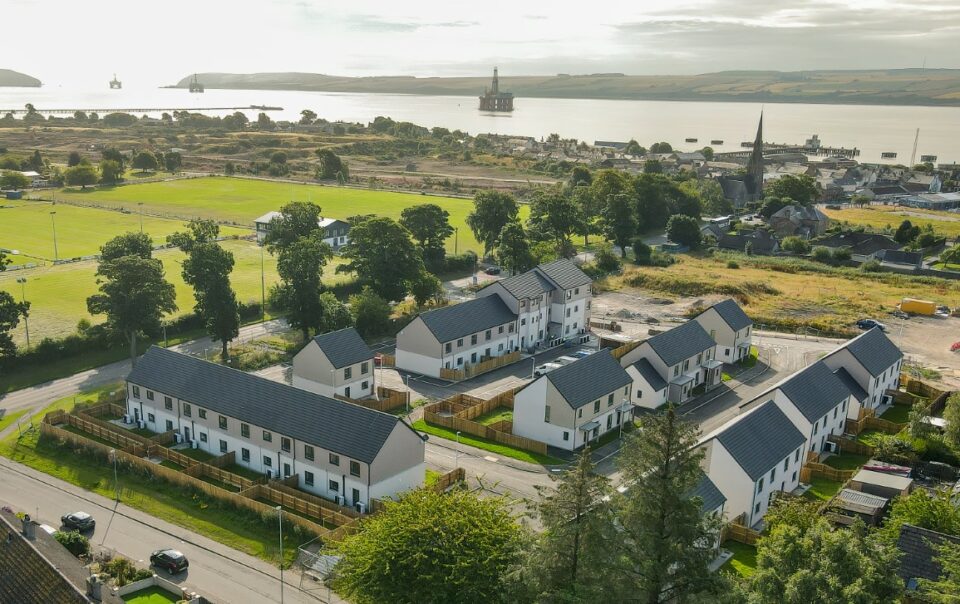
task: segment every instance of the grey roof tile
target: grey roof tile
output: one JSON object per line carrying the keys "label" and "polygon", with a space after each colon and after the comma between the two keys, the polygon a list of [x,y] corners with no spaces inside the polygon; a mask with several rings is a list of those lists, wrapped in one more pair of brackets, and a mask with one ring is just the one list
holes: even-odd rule
{"label": "grey roof tile", "polygon": [[[572,408],[577,409],[631,383],[631,379],[607,348],[545,374],[546,378],[552,383]],[[622,402],[615,399],[615,404]]]}
{"label": "grey roof tile", "polygon": [[712,307],[720,316],[734,331],[738,331],[752,325],[752,321],[746,314],[735,300],[729,298],[713,305]]}
{"label": "grey roof tile", "polygon": [[716,345],[715,342],[697,321],[689,321],[655,336],[646,341],[665,364],[669,367],[698,354]]}
{"label": "grey roof tile", "polygon": [[797,372],[779,384],[778,388],[811,423],[815,422],[828,413],[851,393],[842,380],[837,377],[822,360],[817,362]]}
{"label": "grey roof tile", "polygon": [[686,494],[687,498],[699,497],[702,502],[701,510],[704,512],[711,512],[721,506],[726,502],[726,498],[706,474],[703,474],[695,487]]}
{"label": "grey roof tile", "polygon": [[516,320],[517,316],[506,306],[499,296],[489,295],[422,313],[419,316],[440,343],[444,343],[471,334]]}
{"label": "grey roof tile", "polygon": [[394,416],[323,396],[224,366],[154,346],[143,355],[126,379],[130,382],[181,399],[192,404],[290,437],[366,463],[373,462],[389,435],[400,420]]}
{"label": "grey roof tile", "polygon": [[723,446],[753,481],[757,481],[789,455],[805,443],[805,437],[782,412],[773,401],[768,401],[722,431],[715,437]]}
{"label": "grey roof tile", "polygon": [[540,296],[555,289],[552,283],[545,277],[533,270],[498,281],[498,283],[517,299],[535,298]]}
{"label": "grey roof tile", "polygon": [[908,524],[901,526],[897,547],[901,554],[899,572],[900,577],[906,582],[915,579],[939,580],[942,568],[936,559],[939,555],[935,548],[946,543],[960,544],[960,537],[953,536]]}
{"label": "grey roof tile", "polygon": [[373,359],[374,353],[363,340],[357,331],[352,327],[317,335],[312,340],[317,344],[336,369],[338,369]]}
{"label": "grey roof tile", "polygon": [[862,402],[867,398],[868,394],[846,370],[842,366],[833,372],[844,384],[858,402]]}
{"label": "grey roof tile", "polygon": [[569,289],[574,287],[586,285],[592,282],[591,278],[585,273],[572,261],[568,259],[561,259],[553,262],[540,265],[534,269],[541,272],[562,289]]}
{"label": "grey roof tile", "polygon": [[643,358],[632,365],[655,391],[659,391],[665,389],[668,384],[659,374],[648,360]]}
{"label": "grey roof tile", "polygon": [[878,328],[872,328],[843,345],[841,349],[846,348],[873,377],[879,376],[903,357],[902,353],[890,339]]}

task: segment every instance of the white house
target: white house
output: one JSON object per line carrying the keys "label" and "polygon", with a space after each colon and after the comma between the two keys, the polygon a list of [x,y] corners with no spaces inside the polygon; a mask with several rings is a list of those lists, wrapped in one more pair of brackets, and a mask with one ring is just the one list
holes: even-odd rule
{"label": "white house", "polygon": [[234,452],[236,464],[273,477],[298,476],[298,487],[313,494],[363,509],[374,498],[390,497],[423,484],[425,468],[423,438],[405,422],[393,416],[158,347],[151,347],[127,377],[127,414],[153,432],[173,431],[194,447],[215,455]]}
{"label": "white house", "polygon": [[768,401],[737,417],[704,438],[700,445],[704,450],[703,468],[712,481],[725,497],[727,518],[732,520],[742,516],[745,526],[754,526],[763,518],[774,495],[779,492],[792,492],[799,484],[799,472],[804,462],[805,437],[773,401]]}
{"label": "white house", "polygon": [[865,395],[861,401],[856,401],[848,407],[847,418],[858,420],[861,410],[874,410],[884,404],[891,402],[892,398],[886,391],[898,389],[903,357],[902,353],[892,341],[878,328],[873,328],[850,340],[822,359],[834,372],[842,368],[859,386]]}
{"label": "white house", "polygon": [[[332,247],[335,251],[349,242],[349,232],[350,226],[348,222],[333,218],[325,218],[321,217],[318,221],[318,225],[323,232],[323,241]],[[270,227],[270,223],[276,218],[281,216],[281,212],[275,211],[271,211],[259,217],[254,221],[257,238],[258,243],[262,244]]]}
{"label": "white house", "polygon": [[514,394],[513,434],[537,440],[562,449],[574,450],[612,430],[617,430],[632,420],[632,407],[629,402],[631,381],[630,377],[608,350],[602,350],[545,374],[525,386]]}
{"label": "white house", "polygon": [[[681,403],[692,397],[695,389],[702,385],[706,391],[720,384],[722,363],[714,358],[716,343],[697,321],[691,321],[649,338],[620,359],[621,366],[628,367],[645,358],[662,380],[667,383],[666,400],[670,402]],[[642,395],[659,392],[659,384],[650,384],[644,377],[644,373],[639,368],[631,374],[635,378],[634,393],[642,393],[634,402],[646,407],[652,407],[654,402],[659,401],[659,395],[653,395],[653,401],[649,404],[642,400]]]}
{"label": "white house", "polygon": [[330,397],[338,395],[348,398],[359,399],[375,395],[376,387],[374,376],[374,354],[353,327],[314,336],[293,358],[292,386]]}
{"label": "white house", "polygon": [[734,363],[749,356],[752,342],[751,335],[753,325],[751,320],[733,299],[726,299],[711,306],[692,319],[699,323],[716,343],[716,353],[714,358],[725,363]]}
{"label": "white house", "polygon": [[667,402],[668,384],[646,358],[641,358],[633,364],[626,366],[626,370],[632,381],[632,387],[631,400],[633,404],[648,409],[656,409]]}

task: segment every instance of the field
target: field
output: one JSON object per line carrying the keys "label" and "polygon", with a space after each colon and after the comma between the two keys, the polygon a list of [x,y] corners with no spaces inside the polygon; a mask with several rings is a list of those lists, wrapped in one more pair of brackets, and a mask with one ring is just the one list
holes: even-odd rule
{"label": "field", "polygon": [[[855,322],[865,316],[883,316],[891,311],[903,297],[924,297],[952,307],[960,303],[960,282],[885,273],[870,273],[848,268],[839,268],[804,260],[718,253],[713,255],[682,255],[676,257],[677,262],[668,268],[628,267],[622,276],[610,278],[599,286],[615,289],[633,287],[670,296],[698,297],[714,294],[731,296],[739,300],[755,323],[785,331],[795,331],[802,328],[837,335],[849,335],[856,332]],[[740,268],[730,268],[726,263],[734,259]]]}
{"label": "field", "polygon": [[[114,236],[126,232],[140,231],[140,217],[136,204],[131,208],[132,213],[99,210],[69,205],[35,201],[21,202],[4,201],[0,208],[0,247],[12,250],[18,250],[21,254],[50,261],[54,260],[53,230],[53,219],[56,220],[57,257],[61,259],[97,254],[101,245]],[[165,243],[166,236],[176,231],[185,229],[184,221],[153,217],[146,214],[143,218],[143,231],[151,235],[155,244]],[[251,235],[251,230],[223,226],[220,232],[224,235]],[[13,256],[14,264],[21,264],[20,260]],[[49,213],[53,211],[57,212],[53,218]]]}
{"label": "field", "polygon": [[[329,186],[297,184],[261,180],[221,177],[208,177],[131,185],[110,188],[81,190],[67,189],[57,193],[57,197],[110,207],[136,211],[140,202],[146,212],[183,218],[202,217],[231,222],[243,226],[252,226],[254,219],[270,211],[276,210],[289,201],[312,201],[321,207],[324,215],[344,219],[354,215],[375,214],[398,219],[403,209],[413,205],[432,203],[439,205],[449,212],[451,225],[459,229],[459,251],[472,250],[479,252],[481,247],[467,227],[465,219],[472,207],[472,199],[431,196]],[[447,242],[448,251],[454,251],[455,241],[451,237]]]}
{"label": "field", "polygon": [[839,210],[823,209],[829,218],[836,221],[865,226],[877,230],[882,230],[888,227],[895,230],[903,220],[909,220],[914,225],[923,228],[930,223],[936,232],[952,238],[960,235],[960,215],[948,212],[923,210],[919,209],[890,206],[870,206],[862,208],[847,208]]}

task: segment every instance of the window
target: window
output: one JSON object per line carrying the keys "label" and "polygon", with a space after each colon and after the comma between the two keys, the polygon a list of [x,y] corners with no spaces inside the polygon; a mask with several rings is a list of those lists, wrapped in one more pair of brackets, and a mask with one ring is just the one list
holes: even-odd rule
{"label": "window", "polygon": [[725,352],[724,354],[725,356],[729,356],[730,354],[730,350],[729,348],[725,348]]}
{"label": "window", "polygon": [[612,428],[612,424],[613,416],[614,415],[610,414],[608,415],[607,416],[607,425],[606,429],[609,430]]}
{"label": "window", "polygon": [[504,325],[503,327],[502,325],[498,327],[498,334],[503,334],[504,332]]}
{"label": "window", "polygon": [[585,309],[588,310],[591,308],[591,301],[588,300],[586,303]]}
{"label": "window", "polygon": [[475,352],[471,353],[471,363],[475,364],[476,362],[477,364],[477,354],[478,353]]}
{"label": "window", "polygon": [[673,376],[675,377],[679,375],[680,367],[679,365],[673,367]]}
{"label": "window", "polygon": [[206,433],[200,433],[200,441],[206,443],[208,439]]}
{"label": "window", "polygon": [[775,479],[776,468],[775,470],[775,468],[771,470],[770,475],[770,480],[772,484]]}
{"label": "window", "polygon": [[241,457],[242,461],[247,462],[251,461],[250,460],[250,453],[249,449],[245,448],[241,448]]}
{"label": "window", "polygon": [[600,408],[600,400],[598,400],[594,402],[594,413],[595,413],[599,412]]}
{"label": "window", "polygon": [[845,412],[846,402],[847,401],[844,401],[841,406],[841,411],[844,412]]}
{"label": "window", "polygon": [[263,463],[263,466],[268,467],[272,467],[272,458],[268,456],[264,455],[262,459]]}
{"label": "window", "polygon": [[165,409],[170,410],[172,410],[173,406],[172,398],[168,396],[164,396],[164,403]]}
{"label": "window", "polygon": [[562,437],[563,441],[569,441],[569,433],[568,431],[564,431]]}
{"label": "window", "polygon": [[819,421],[818,421],[814,424],[813,429],[813,433],[815,436],[818,432],[819,426]]}
{"label": "window", "polygon": [[362,364],[361,362],[361,367],[360,371],[361,375],[366,375],[369,371],[369,362],[363,362]]}
{"label": "window", "polygon": [[262,437],[264,441],[268,442],[272,442],[272,433],[268,431],[264,430],[262,433]]}
{"label": "window", "polygon": [[350,461],[350,475],[360,477],[360,463],[356,461]]}
{"label": "window", "polygon": [[352,488],[352,499],[353,503],[355,503],[359,502],[360,498],[360,494],[359,490],[354,488],[353,490]]}
{"label": "window", "polygon": [[473,334],[472,336],[471,334],[471,345],[473,345],[477,344],[478,340],[478,336],[477,334]]}
{"label": "window", "polygon": [[569,308],[567,308],[565,312],[565,315],[568,319],[571,315],[571,309]]}
{"label": "window", "polygon": [[760,478],[757,485],[757,493],[758,493],[762,492],[764,483],[763,478]]}
{"label": "window", "polygon": [[568,290],[566,292],[566,299],[571,299],[572,295],[572,291]]}
{"label": "window", "polygon": [[227,418],[224,416],[220,415],[218,419],[219,427],[222,429],[227,429]]}
{"label": "window", "polygon": [[575,305],[574,308],[574,312],[578,312],[579,308],[578,305]]}
{"label": "window", "polygon": [[526,324],[526,318],[521,318],[521,326],[527,325]]}
{"label": "window", "polygon": [[147,399],[150,400],[154,400],[154,392],[150,390],[148,390],[146,391]]}
{"label": "window", "polygon": [[183,415],[187,417],[191,417],[192,416],[192,412],[191,405],[187,403],[182,403],[181,402]]}
{"label": "window", "polygon": [[148,413],[148,421],[152,423],[155,422],[155,415],[151,413]]}
{"label": "window", "polygon": [[792,481],[795,482],[797,481],[797,473],[798,472],[794,471],[792,477]]}
{"label": "window", "polygon": [[132,388],[133,396],[137,398],[140,398],[140,390],[139,386],[133,385]]}
{"label": "window", "polygon": [[696,363],[699,365],[702,364],[702,353],[700,354],[698,354]]}
{"label": "window", "polygon": [[614,394],[612,393],[608,395],[607,401],[607,405],[608,407],[612,406],[614,399]]}
{"label": "window", "polygon": [[799,461],[800,453],[800,449],[798,448],[795,452],[794,461],[797,462]]}
{"label": "window", "polygon": [[689,359],[683,362],[683,371],[687,371],[689,368]]}
{"label": "window", "polygon": [[833,418],[836,419],[838,411],[839,410],[835,407],[833,410]]}
{"label": "window", "polygon": [[544,422],[545,422],[549,423],[550,421],[551,407],[548,405],[545,406],[544,418]]}
{"label": "window", "polygon": [[339,462],[340,460],[338,455],[333,453],[329,453],[329,455],[328,459],[330,464],[335,466],[339,466]]}
{"label": "window", "polygon": [[173,422],[170,420],[166,420],[165,424],[166,426],[166,431],[170,431],[173,430]]}
{"label": "window", "polygon": [[457,340],[457,345],[458,347],[462,347],[463,345],[463,339],[461,338]]}
{"label": "window", "polygon": [[241,436],[245,438],[249,438],[249,425],[245,423],[241,423],[240,428]]}
{"label": "window", "polygon": [[581,408],[579,409],[578,410],[578,418],[582,418],[582,408]]}
{"label": "window", "polygon": [[330,490],[334,492],[339,492],[339,484],[338,482],[333,480],[329,480],[328,485],[329,490]]}
{"label": "window", "polygon": [[491,340],[492,336],[492,330],[487,329],[485,333],[485,340],[487,341]]}
{"label": "window", "polygon": [[642,392],[641,390],[637,390],[636,394],[636,398],[639,399],[643,398],[642,397]]}
{"label": "window", "polygon": [[498,352],[502,352],[504,349],[504,344],[502,343],[501,342],[498,346]]}
{"label": "window", "polygon": [[285,452],[290,452],[291,448],[291,443],[290,439],[285,437],[281,437],[281,450]]}
{"label": "window", "polygon": [[226,453],[227,451],[227,441],[220,439],[219,442],[219,449],[221,453]]}
{"label": "window", "polygon": [[362,390],[367,390],[369,386],[369,382],[365,380],[365,381],[362,382],[361,387]]}
{"label": "window", "polygon": [[450,353],[452,350],[452,344],[449,342],[448,341],[445,345],[445,351],[446,353]]}
{"label": "window", "polygon": [[515,329],[515,327],[513,323],[512,323],[508,325],[508,332],[510,333],[514,333]]}
{"label": "window", "polygon": [[305,485],[309,486],[313,486],[314,484],[314,475],[312,472],[306,471],[304,474],[304,481]]}
{"label": "window", "polygon": [[207,414],[205,409],[199,409],[198,413],[200,418],[201,419],[205,419],[207,418]]}
{"label": "window", "polygon": [[788,469],[789,459],[789,455],[784,461],[783,468],[783,469],[785,473]]}
{"label": "window", "polygon": [[348,380],[352,378],[352,367],[348,367],[344,369],[344,380]]}
{"label": "window", "polygon": [[760,510],[761,504],[758,502],[755,507],[755,514],[759,514]]}
{"label": "window", "polygon": [[625,397],[629,395],[629,390],[630,386],[629,385],[624,387],[624,393],[623,393]]}

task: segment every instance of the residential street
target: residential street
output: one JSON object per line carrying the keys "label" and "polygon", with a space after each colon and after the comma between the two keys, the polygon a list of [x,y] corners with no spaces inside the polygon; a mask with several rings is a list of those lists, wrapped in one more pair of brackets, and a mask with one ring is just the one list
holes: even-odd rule
{"label": "residential street", "polygon": [[[188,557],[190,567],[187,572],[171,579],[217,603],[280,602],[279,570],[272,565],[152,516],[120,504],[114,510],[115,502],[0,457],[0,472],[4,476],[0,486],[0,504],[34,515],[39,522],[58,527],[60,515],[79,510],[90,512],[98,522],[91,539],[92,543],[110,548],[136,561],[139,566],[146,567],[151,551],[163,547],[176,547]],[[325,589],[309,593],[298,590],[301,575],[291,570],[284,573],[284,603],[308,603],[327,602]],[[343,602],[334,595],[332,602]],[[160,571],[166,579],[172,577]]]}

